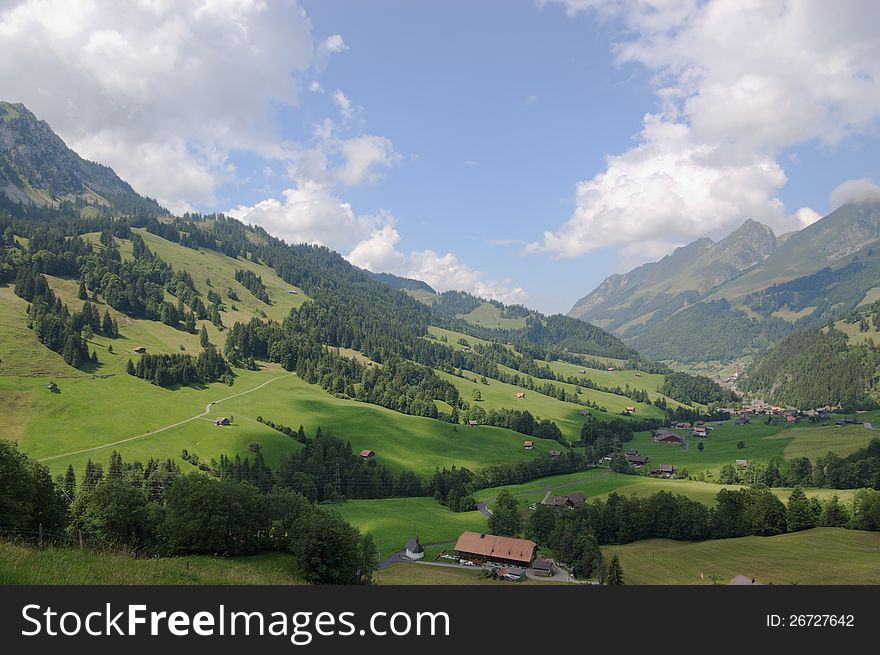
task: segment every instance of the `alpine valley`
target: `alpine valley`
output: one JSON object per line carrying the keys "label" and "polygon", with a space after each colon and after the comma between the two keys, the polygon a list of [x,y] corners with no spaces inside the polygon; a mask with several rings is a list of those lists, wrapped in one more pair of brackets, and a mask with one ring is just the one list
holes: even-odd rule
{"label": "alpine valley", "polygon": [[[880,326],[880,205],[845,205],[802,231],[780,236],[751,220],[718,243],[702,238],[657,262],[608,278],[564,315],[549,315],[456,291],[438,292],[422,281],[362,270],[326,247],[286,243],[264,230],[220,214],[174,214],[136,191],[106,166],[82,159],[23,105],[2,102],[0,114],[0,583],[129,583],[513,584],[510,580],[471,568],[415,564],[402,554],[458,560],[456,542],[472,531],[521,538],[555,561],[556,575],[526,578],[526,584],[580,581],[701,584],[743,573],[771,583],[880,583],[880,446],[875,389],[879,359],[873,339]],[[744,366],[729,382],[687,372],[697,362]],[[658,553],[656,568],[643,566],[646,550]]]}

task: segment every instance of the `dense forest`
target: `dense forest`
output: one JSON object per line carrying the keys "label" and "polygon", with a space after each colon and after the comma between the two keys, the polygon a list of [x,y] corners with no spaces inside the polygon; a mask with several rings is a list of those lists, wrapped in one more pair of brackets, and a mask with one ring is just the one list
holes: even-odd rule
{"label": "dense forest", "polygon": [[666,375],[664,383],[658,388],[659,392],[675,400],[688,405],[695,403],[706,405],[711,404],[737,403],[738,397],[734,392],[726,388],[704,376],[696,376],[681,372],[671,372]]}
{"label": "dense forest", "polygon": [[832,328],[827,330],[814,329],[798,331],[779,343],[747,371],[740,383],[741,390],[764,395],[770,402],[795,406],[802,409],[809,409],[825,405],[840,406],[846,411],[875,406],[874,394],[880,362],[880,350],[870,342],[866,345],[850,345],[845,334]]}

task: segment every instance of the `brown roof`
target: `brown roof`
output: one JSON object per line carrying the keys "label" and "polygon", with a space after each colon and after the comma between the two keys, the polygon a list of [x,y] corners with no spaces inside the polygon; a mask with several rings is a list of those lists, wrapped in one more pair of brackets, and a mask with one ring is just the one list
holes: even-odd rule
{"label": "brown roof", "polygon": [[571,500],[575,504],[580,504],[585,502],[586,498],[585,493],[578,491],[567,494],[567,498]]}
{"label": "brown roof", "polygon": [[489,558],[497,558],[529,564],[534,558],[537,544],[530,540],[520,539],[475,532],[465,532],[460,535],[455,547],[457,552],[479,555]]}
{"label": "brown roof", "polygon": [[369,449],[365,449],[360,452],[360,455],[362,458],[371,457],[375,456],[375,452]]}
{"label": "brown roof", "polygon": [[532,568],[537,570],[548,571],[552,571],[552,563],[548,560],[541,558],[536,558],[532,564]]}

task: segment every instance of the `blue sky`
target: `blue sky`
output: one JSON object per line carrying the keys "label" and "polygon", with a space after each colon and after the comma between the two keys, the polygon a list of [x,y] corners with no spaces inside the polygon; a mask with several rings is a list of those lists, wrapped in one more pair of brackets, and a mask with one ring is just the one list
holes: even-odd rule
{"label": "blue sky", "polygon": [[0,57],[0,79],[11,100],[25,102],[83,155],[109,164],[136,187],[176,210],[225,211],[292,241],[324,242],[360,266],[418,277],[441,289],[459,288],[548,311],[566,311],[610,273],[624,271],[701,236],[721,237],[749,217],[768,223],[779,233],[806,225],[832,210],[831,192],[840,185],[834,203],[877,193],[880,42],[871,27],[879,17],[877,2],[777,3],[577,0],[445,2],[309,0],[269,3],[247,0],[197,0],[120,9],[110,2],[94,5],[23,0],[0,12],[0,50],[43,42],[24,62],[21,54]]}

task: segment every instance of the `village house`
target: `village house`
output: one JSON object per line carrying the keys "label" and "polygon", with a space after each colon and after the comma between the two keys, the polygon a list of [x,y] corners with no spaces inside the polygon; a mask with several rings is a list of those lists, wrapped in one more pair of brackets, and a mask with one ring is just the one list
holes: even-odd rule
{"label": "village house", "polygon": [[653,438],[653,441],[657,443],[672,444],[681,444],[683,441],[681,437],[668,430],[662,428],[655,431]]}
{"label": "village house", "polygon": [[626,412],[630,414],[635,413],[636,409],[634,406],[627,406],[626,408]]}
{"label": "village house", "polygon": [[690,422],[686,422],[678,421],[677,422],[673,422],[673,427],[681,429],[689,429],[693,426]]}
{"label": "village house", "polygon": [[708,436],[707,429],[704,425],[699,427],[695,427],[692,432],[692,436],[701,438],[705,438]]}
{"label": "village house", "polygon": [[146,354],[147,350],[148,349],[144,346],[138,346],[132,349],[135,354]]}
{"label": "village house", "polygon": [[532,450],[534,446],[534,442],[530,440],[525,440],[523,443],[523,448],[526,450]]}
{"label": "village house", "polygon": [[744,459],[738,459],[734,461],[737,468],[746,468],[748,465],[748,460]]}
{"label": "village house", "polygon": [[479,425],[478,421],[474,420],[468,420],[468,425],[472,427]]}
{"label": "village house", "polygon": [[574,508],[584,504],[586,501],[586,496],[581,492],[573,492],[563,496],[549,496],[545,504],[552,507],[559,507]]}
{"label": "village house", "polygon": [[631,466],[638,467],[643,465],[649,461],[649,456],[640,455],[637,451],[633,453],[627,452],[625,456],[626,460]]}
{"label": "village house", "polygon": [[525,392],[517,392],[516,394],[516,398],[521,399],[525,397]]}
{"label": "village house", "polygon": [[661,464],[657,467],[650,470],[651,475],[667,478],[674,476],[676,471],[676,467],[672,465],[668,464]]}
{"label": "village house", "polygon": [[457,540],[454,550],[458,553],[460,558],[478,563],[492,562],[499,564],[526,567],[531,565],[536,556],[537,545],[534,541],[509,537],[499,536],[487,533],[469,532],[463,532]]}
{"label": "village house", "polygon": [[215,419],[214,424],[217,426],[229,426],[231,423],[230,419],[226,417],[222,417]]}
{"label": "village house", "polygon": [[365,460],[367,460],[375,458],[376,454],[373,450],[367,449],[363,449],[360,453],[360,457]]}

